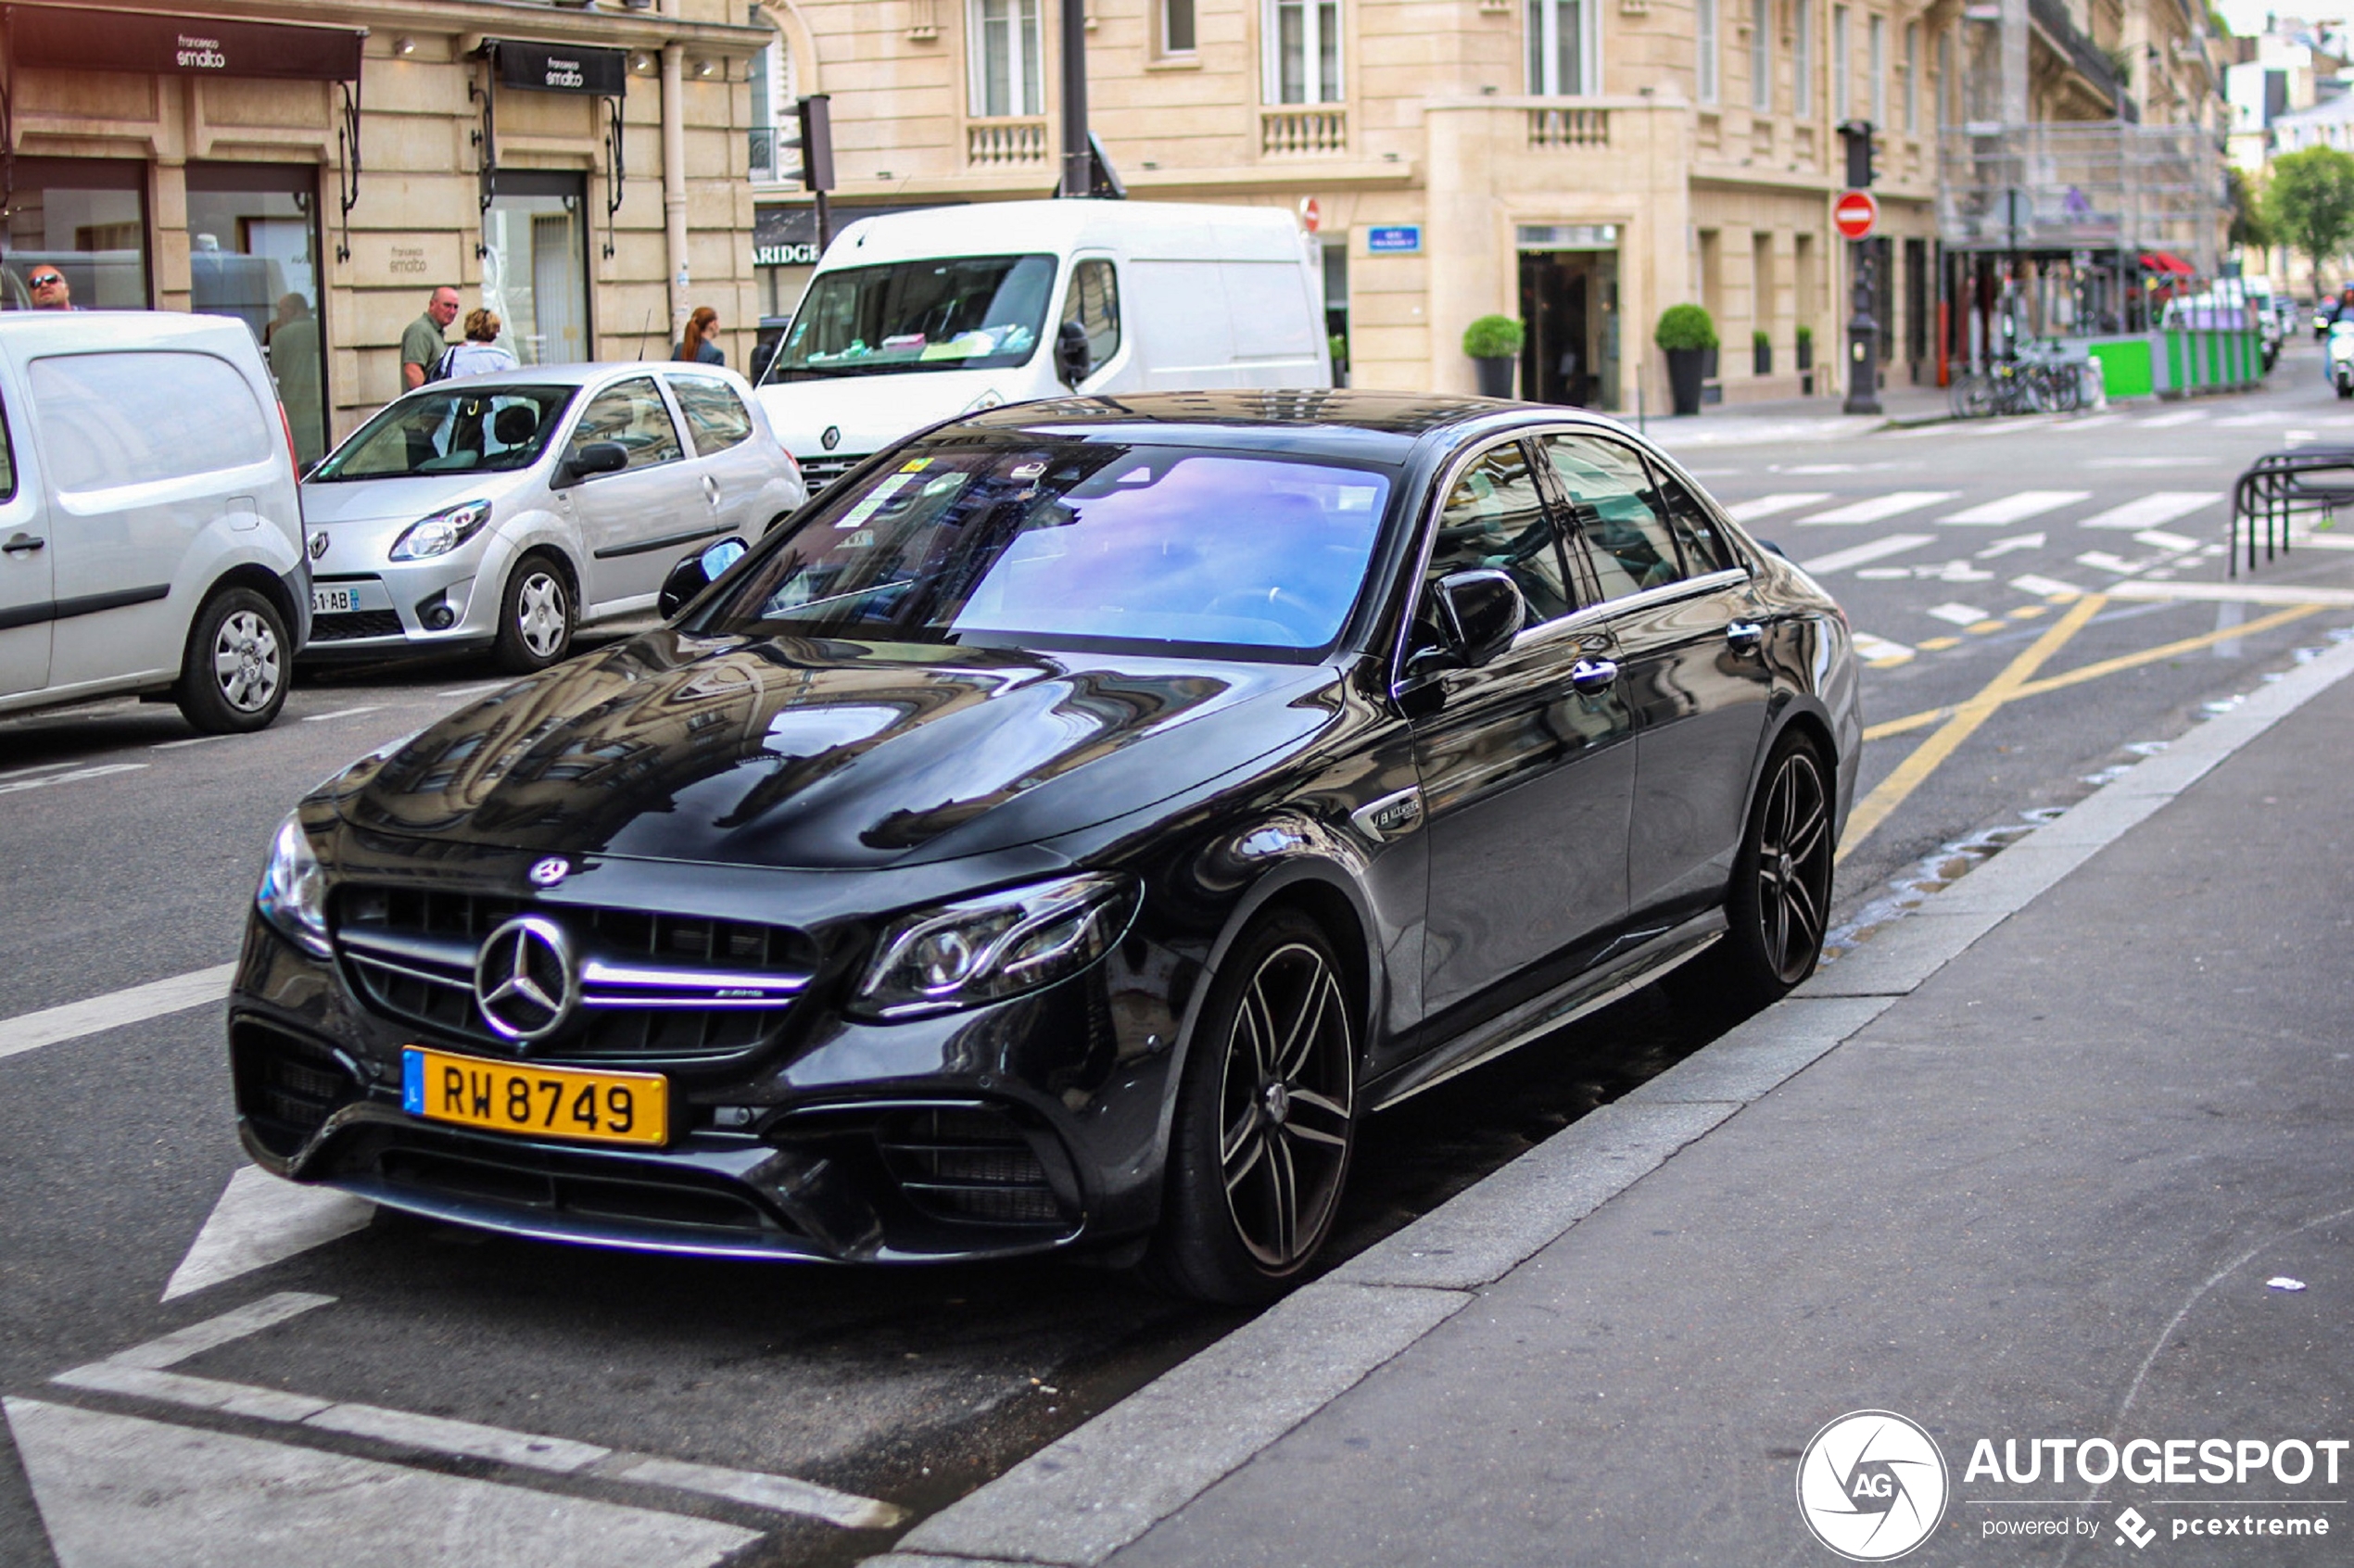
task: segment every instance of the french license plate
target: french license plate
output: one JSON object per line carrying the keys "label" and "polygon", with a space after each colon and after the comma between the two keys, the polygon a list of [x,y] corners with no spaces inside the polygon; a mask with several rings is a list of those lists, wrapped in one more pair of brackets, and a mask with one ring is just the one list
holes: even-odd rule
{"label": "french license plate", "polygon": [[346,587],[323,587],[314,585],[311,595],[313,613],[320,614],[354,613],[358,608],[358,597],[356,588]]}
{"label": "french license plate", "polygon": [[658,1146],[667,1141],[667,1080],[660,1074],[602,1072],[498,1062],[411,1046],[403,1051],[403,1100],[406,1112],[430,1120],[507,1132],[613,1144]]}

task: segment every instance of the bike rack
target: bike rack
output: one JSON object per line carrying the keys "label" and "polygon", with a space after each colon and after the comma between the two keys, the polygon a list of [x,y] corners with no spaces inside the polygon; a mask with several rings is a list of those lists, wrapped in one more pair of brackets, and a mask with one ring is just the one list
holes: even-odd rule
{"label": "bike rack", "polygon": [[[2294,516],[2320,514],[2329,526],[2339,506],[2354,508],[2354,448],[2317,446],[2262,455],[2236,479],[2233,494],[2227,555],[2232,577],[2239,574],[2240,519],[2247,518],[2246,564],[2250,573],[2256,569],[2259,527],[2260,523],[2266,562],[2289,551],[2289,523]],[[2322,477],[2335,474],[2334,483]]]}

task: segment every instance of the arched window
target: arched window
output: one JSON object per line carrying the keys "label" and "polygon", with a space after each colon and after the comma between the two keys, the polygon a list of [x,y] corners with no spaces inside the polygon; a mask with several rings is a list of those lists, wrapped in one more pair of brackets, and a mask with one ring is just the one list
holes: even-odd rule
{"label": "arched window", "polygon": [[761,182],[798,181],[801,167],[797,112],[798,89],[794,56],[789,37],[771,14],[762,9],[753,14],[775,31],[772,42],[753,58],[751,68],[751,179]]}

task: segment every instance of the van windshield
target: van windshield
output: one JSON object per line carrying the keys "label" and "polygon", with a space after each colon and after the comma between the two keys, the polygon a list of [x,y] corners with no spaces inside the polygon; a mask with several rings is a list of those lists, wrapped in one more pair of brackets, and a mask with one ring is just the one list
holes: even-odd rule
{"label": "van windshield", "polygon": [[472,383],[462,389],[421,392],[400,398],[381,411],[307,476],[307,483],[336,482],[452,473],[516,471],[530,466],[543,453],[577,388],[561,386],[488,386]]}
{"label": "van windshield", "polygon": [[772,382],[827,376],[1018,366],[1027,361],[1037,348],[1057,270],[1053,256],[1031,255],[939,259],[838,270],[815,279],[766,378]]}

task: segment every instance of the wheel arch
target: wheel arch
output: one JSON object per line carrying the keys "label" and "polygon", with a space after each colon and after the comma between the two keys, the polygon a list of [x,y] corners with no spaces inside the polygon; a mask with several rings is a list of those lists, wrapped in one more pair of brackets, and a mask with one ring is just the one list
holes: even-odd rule
{"label": "wheel arch", "polygon": [[[225,589],[236,588],[251,588],[270,602],[282,615],[290,643],[297,638],[304,620],[285,580],[259,562],[247,562],[228,568],[213,578],[196,601],[190,614],[188,636],[193,637],[203,606]],[[295,650],[288,649],[289,658]]]}

